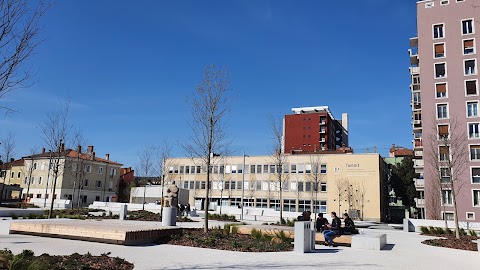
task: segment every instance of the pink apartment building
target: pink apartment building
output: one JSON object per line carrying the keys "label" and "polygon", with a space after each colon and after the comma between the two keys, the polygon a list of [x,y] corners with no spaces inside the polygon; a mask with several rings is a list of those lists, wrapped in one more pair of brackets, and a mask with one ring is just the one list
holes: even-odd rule
{"label": "pink apartment building", "polygon": [[[410,38],[410,65],[412,101],[412,123],[414,139],[413,143],[415,154],[415,169],[419,176],[415,181],[418,193],[417,204],[422,218],[439,218],[454,219],[452,192],[447,184],[451,176],[458,176],[458,183],[454,186],[457,191],[458,219],[462,221],[480,221],[480,124],[479,103],[477,41],[479,41],[480,24],[474,21],[480,19],[480,13],[471,5],[480,4],[479,0],[427,0],[417,2],[417,25],[418,37]],[[457,173],[450,173],[444,162],[454,151],[458,154],[465,153],[465,161]],[[450,148],[450,144],[462,145],[461,149]],[[440,138],[451,138],[452,141],[444,140]],[[449,157],[452,160],[459,157]],[[442,188],[438,188],[440,182]]]}

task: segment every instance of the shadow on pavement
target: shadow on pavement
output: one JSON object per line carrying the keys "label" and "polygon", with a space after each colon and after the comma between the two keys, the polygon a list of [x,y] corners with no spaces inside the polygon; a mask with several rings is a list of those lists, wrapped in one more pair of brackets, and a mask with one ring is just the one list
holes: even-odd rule
{"label": "shadow on pavement", "polygon": [[381,249],[384,250],[389,251],[393,250],[393,249],[395,246],[395,244],[387,244]]}

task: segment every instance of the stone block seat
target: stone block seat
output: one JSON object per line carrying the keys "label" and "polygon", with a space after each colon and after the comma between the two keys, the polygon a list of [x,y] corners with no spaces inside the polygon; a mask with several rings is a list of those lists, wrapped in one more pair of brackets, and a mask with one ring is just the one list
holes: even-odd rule
{"label": "stone block seat", "polygon": [[368,233],[370,234],[365,234],[353,235],[352,238],[351,247],[356,249],[375,250],[379,250],[383,249],[387,242],[387,239],[386,234],[376,233]]}

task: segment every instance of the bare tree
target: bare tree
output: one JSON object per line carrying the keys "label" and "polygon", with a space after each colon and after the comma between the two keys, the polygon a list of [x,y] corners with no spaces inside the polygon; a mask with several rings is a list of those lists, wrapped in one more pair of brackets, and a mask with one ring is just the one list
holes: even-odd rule
{"label": "bare tree", "polygon": [[164,194],[165,185],[170,182],[169,181],[169,168],[175,165],[172,163],[171,154],[172,148],[170,144],[167,140],[164,140],[162,145],[157,152],[157,162],[159,162],[158,169],[160,181],[161,186],[162,186],[160,202],[161,202],[161,209],[160,216],[163,217]]}
{"label": "bare tree", "polygon": [[285,173],[283,169],[287,161],[286,156],[283,150],[283,118],[277,118],[270,116],[269,118],[272,135],[272,141],[273,151],[271,155],[271,159],[275,167],[274,172],[276,183],[276,188],[279,194],[280,208],[280,221],[281,225],[284,221],[283,216],[283,195],[284,185],[288,182],[288,178],[289,174]]}
{"label": "bare tree", "polygon": [[348,178],[346,178],[340,177],[342,178],[336,178],[335,181],[335,190],[337,195],[338,207],[338,213],[340,216],[341,209],[341,205],[342,199],[343,201],[346,196],[345,193],[346,186],[347,188],[349,182]]}
{"label": "bare tree", "polygon": [[[428,157],[427,161],[432,174],[436,177],[436,183],[433,188],[440,188],[436,190],[429,196],[435,196],[441,195],[445,222],[447,227],[446,215],[445,213],[448,196],[444,196],[444,193],[448,194],[450,190],[454,213],[454,220],[456,232],[456,238],[460,239],[459,225],[458,220],[457,197],[461,189],[466,182],[461,180],[468,168],[469,155],[467,141],[464,139],[463,128],[456,117],[452,116],[446,121],[436,121],[432,129],[432,133],[426,153]],[[440,211],[437,204],[433,211]]]}
{"label": "bare tree", "polygon": [[[42,41],[39,36],[41,31],[40,20],[46,12],[50,5],[45,1],[39,1],[35,7],[35,2],[24,0],[0,0],[0,55],[2,56],[0,62],[0,100],[13,91],[31,85],[30,79],[35,75],[26,64],[35,53],[39,45]],[[0,108],[5,109],[9,112],[13,110],[1,105]]]}
{"label": "bare tree", "polygon": [[318,194],[323,176],[321,172],[321,168],[323,160],[322,161],[323,156],[321,154],[317,154],[313,153],[315,154],[310,154],[309,159],[310,163],[306,166],[311,165],[310,171],[311,169],[311,173],[308,176],[311,183],[311,195],[312,209],[315,213],[315,219],[316,221],[317,213],[317,207],[319,207],[315,204],[318,202]]}
{"label": "bare tree", "polygon": [[3,162],[5,165],[5,170],[3,173],[3,181],[2,188],[0,192],[0,204],[3,199],[4,195],[4,189],[6,180],[8,163],[10,162],[14,155],[15,143],[15,137],[10,131],[6,137],[0,140],[1,153],[0,158],[1,160],[3,157]]}
{"label": "bare tree", "polygon": [[198,86],[188,102],[190,106],[192,119],[189,123],[192,131],[191,138],[191,143],[183,145],[184,149],[192,159],[199,159],[206,168],[206,174],[207,174],[204,205],[205,210],[204,231],[208,232],[208,212],[210,184],[211,178],[212,160],[215,155],[222,155],[228,143],[226,141],[226,130],[225,121],[231,108],[230,81],[224,68],[217,69],[214,65],[210,65],[204,68],[203,80]]}
{"label": "bare tree", "polygon": [[[139,159],[139,163],[137,166],[136,170],[141,177],[142,175],[146,179],[153,176],[158,174],[158,164],[156,160],[157,156],[157,149],[155,145],[151,145],[143,148],[138,154]],[[141,187],[143,183],[144,190],[143,192],[144,196],[144,199],[142,207],[143,211],[145,208],[145,197],[146,187],[149,182],[146,180],[139,184]]]}
{"label": "bare tree", "polygon": [[[86,174],[86,167],[90,165],[90,161],[92,153],[83,153],[83,149],[87,149],[87,143],[81,131],[75,131],[72,137],[72,145],[77,147],[76,152],[76,157],[72,160],[65,164],[65,169],[70,175],[74,179],[73,186],[72,198],[71,203],[71,208],[73,209],[76,200],[77,207],[80,206],[80,202],[81,194],[83,188],[82,184],[85,178]],[[79,194],[76,196],[76,192]]]}

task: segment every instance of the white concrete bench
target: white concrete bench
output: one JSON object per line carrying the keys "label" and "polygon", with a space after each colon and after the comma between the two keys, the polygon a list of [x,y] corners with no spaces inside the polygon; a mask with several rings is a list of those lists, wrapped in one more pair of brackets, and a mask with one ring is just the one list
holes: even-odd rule
{"label": "white concrete bench", "polygon": [[387,239],[386,234],[360,234],[358,235],[352,235],[352,238],[351,247],[356,249],[375,250],[380,250],[386,245],[387,241]]}

